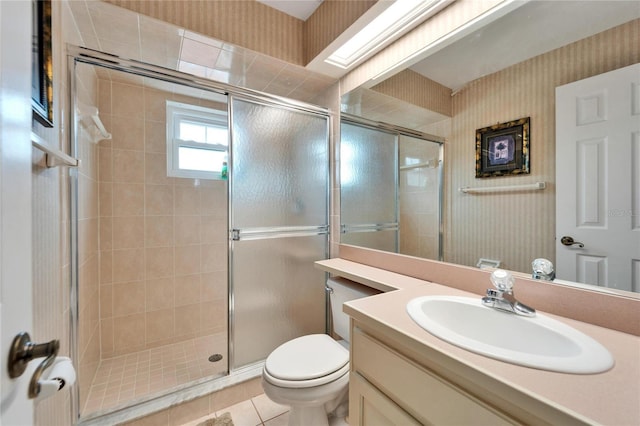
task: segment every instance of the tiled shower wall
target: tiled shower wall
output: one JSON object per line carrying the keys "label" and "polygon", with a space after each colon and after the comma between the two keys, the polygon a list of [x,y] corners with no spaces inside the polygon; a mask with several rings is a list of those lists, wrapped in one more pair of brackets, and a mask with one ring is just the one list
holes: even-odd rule
{"label": "tiled shower wall", "polygon": [[198,180],[167,177],[166,167],[165,104],[167,99],[226,110],[226,106],[157,90],[137,82],[99,79],[99,109],[113,136],[113,140],[101,142],[99,146],[100,252],[100,318],[102,357],[106,358],[216,333],[227,333],[227,197],[226,180]]}

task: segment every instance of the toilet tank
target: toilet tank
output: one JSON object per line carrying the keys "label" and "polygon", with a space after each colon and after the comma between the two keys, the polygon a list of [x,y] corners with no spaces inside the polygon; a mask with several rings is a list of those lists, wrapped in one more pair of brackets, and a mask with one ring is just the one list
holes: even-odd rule
{"label": "toilet tank", "polygon": [[342,311],[342,304],[348,301],[365,297],[381,293],[379,290],[368,287],[340,277],[327,279],[327,286],[333,291],[329,291],[329,295],[331,307],[331,313],[334,333],[335,333],[345,340],[349,342],[349,316]]}

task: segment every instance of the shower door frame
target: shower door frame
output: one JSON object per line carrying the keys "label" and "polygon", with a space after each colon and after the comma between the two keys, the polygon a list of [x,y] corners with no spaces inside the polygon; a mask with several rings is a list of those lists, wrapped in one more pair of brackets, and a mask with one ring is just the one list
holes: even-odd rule
{"label": "shower door frame", "polygon": [[[76,112],[77,93],[76,76],[76,64],[84,64],[109,69],[198,89],[208,90],[228,97],[228,109],[229,141],[232,142],[232,128],[231,97],[235,96],[266,105],[277,106],[327,117],[328,171],[331,170],[331,148],[333,119],[328,109],[299,101],[214,81],[155,65],[125,58],[84,47],[66,44],[69,107],[67,116],[62,118],[68,122],[70,155],[74,157],[78,156],[78,129],[80,124]],[[84,418],[80,417],[80,394],[77,386],[72,387],[71,392],[72,419],[80,425],[108,425],[125,421],[151,414],[163,408],[220,390],[253,378],[259,377],[264,361],[232,371],[230,359],[225,376],[203,379],[179,388],[175,388],[160,396],[153,397],[122,409]],[[78,190],[77,173],[72,171],[69,178],[70,236],[70,297],[69,302],[70,320],[69,352],[73,360],[79,360],[79,350],[77,343],[79,305],[78,294],[78,234],[77,230],[78,214]],[[231,278],[228,275],[228,337],[230,337],[232,299]],[[327,209],[325,213],[328,222],[331,210],[330,187],[330,174],[327,178]],[[328,257],[330,244],[330,229],[326,231],[325,257]],[[230,358],[232,343],[228,338],[226,355]],[[231,238],[227,257],[231,257]],[[327,316],[325,298],[325,324]]]}

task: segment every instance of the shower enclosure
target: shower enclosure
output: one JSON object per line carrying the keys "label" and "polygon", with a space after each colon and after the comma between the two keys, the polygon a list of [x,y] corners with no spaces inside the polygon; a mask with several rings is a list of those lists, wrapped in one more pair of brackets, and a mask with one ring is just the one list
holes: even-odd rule
{"label": "shower enclosure", "polygon": [[[325,274],[313,268],[313,261],[328,257],[329,117],[325,110],[207,81],[138,62],[134,63],[77,47],[70,57],[71,89],[75,109],[72,153],[82,159],[80,168],[72,173],[73,317],[72,349],[79,372],[76,405],[80,419],[98,418],[137,404],[171,399],[170,393],[197,387],[203,392],[221,388],[216,383],[232,384],[257,376],[268,353],[284,341],[304,334],[325,332]],[[99,122],[109,133],[100,132]]]}
{"label": "shower enclosure", "polygon": [[439,138],[388,124],[372,122],[343,114],[341,122],[340,161],[341,215],[341,243],[412,255],[442,261],[442,167],[443,145]]}

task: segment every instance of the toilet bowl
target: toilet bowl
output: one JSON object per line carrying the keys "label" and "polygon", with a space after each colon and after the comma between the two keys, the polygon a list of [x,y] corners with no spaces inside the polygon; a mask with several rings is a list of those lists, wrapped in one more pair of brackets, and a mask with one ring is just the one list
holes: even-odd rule
{"label": "toilet bowl", "polygon": [[327,286],[330,296],[334,332],[346,340],[337,341],[325,334],[315,334],[299,337],[284,343],[275,349],[266,359],[262,377],[262,384],[266,395],[276,403],[290,406],[289,419],[289,426],[328,426],[328,415],[343,417],[347,414],[348,398],[349,350],[348,352],[349,320],[347,315],[342,313],[342,304],[347,301],[379,293],[378,291],[340,278],[332,278],[327,281]]}

